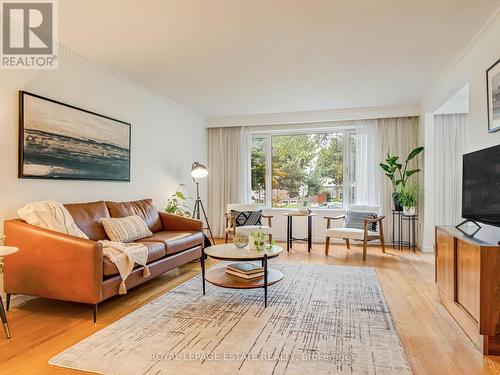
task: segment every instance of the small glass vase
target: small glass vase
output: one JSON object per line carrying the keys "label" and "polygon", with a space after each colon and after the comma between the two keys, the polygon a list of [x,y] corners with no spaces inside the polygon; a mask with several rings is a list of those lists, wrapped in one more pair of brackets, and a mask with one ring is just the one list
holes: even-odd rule
{"label": "small glass vase", "polygon": [[249,238],[248,234],[244,233],[236,233],[233,238],[233,243],[237,248],[242,249],[246,247],[247,246],[249,242]]}

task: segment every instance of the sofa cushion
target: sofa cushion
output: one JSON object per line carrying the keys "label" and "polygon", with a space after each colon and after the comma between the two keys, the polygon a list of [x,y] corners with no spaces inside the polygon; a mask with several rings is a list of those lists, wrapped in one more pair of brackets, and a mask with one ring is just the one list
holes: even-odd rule
{"label": "sofa cushion", "polygon": [[149,229],[144,220],[138,214],[121,218],[102,218],[101,221],[108,236],[113,241],[127,243],[142,238],[150,236],[153,234]]}
{"label": "sofa cushion", "polygon": [[169,255],[177,253],[199,245],[203,244],[204,240],[202,232],[190,232],[166,231],[162,231],[153,234],[153,236],[139,240],[138,242],[161,242],[165,244],[166,248],[166,254]]}
{"label": "sofa cushion", "polygon": [[157,209],[155,208],[151,199],[144,199],[142,200],[127,202],[113,202],[107,201],[106,205],[109,211],[111,217],[115,218],[128,217],[126,216],[138,215],[142,217],[152,232],[157,232],[162,230],[162,223]]}
{"label": "sofa cushion", "polygon": [[95,241],[108,239],[102,223],[100,221],[101,218],[109,218],[110,216],[106,205],[104,201],[98,201],[98,202],[67,204],[64,205],[73,218],[75,223],[81,231],[83,231],[90,239]]}
{"label": "sofa cushion", "polygon": [[[144,242],[143,244],[148,247],[148,252],[147,263],[149,263],[160,259],[166,255],[165,246],[162,242]],[[103,276],[110,276],[118,274],[119,272],[115,264],[114,264],[106,257],[104,257],[103,262]]]}

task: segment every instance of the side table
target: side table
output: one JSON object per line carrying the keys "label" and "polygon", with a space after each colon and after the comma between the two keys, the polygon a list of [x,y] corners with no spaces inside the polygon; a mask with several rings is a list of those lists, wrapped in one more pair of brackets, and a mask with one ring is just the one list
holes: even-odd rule
{"label": "side table", "polygon": [[[3,262],[4,257],[12,254],[17,252],[18,248],[17,247],[7,246],[0,246],[0,276],[3,275],[4,261]],[[6,314],[1,296],[0,297],[0,315],[4,328],[7,338],[11,338],[11,336],[7,320]],[[9,301],[8,300],[7,305],[9,305]]]}
{"label": "side table", "polygon": [[[393,226],[393,239],[392,244],[395,249],[396,247],[401,251],[403,247],[407,247],[414,252],[416,251],[416,223],[418,219],[418,215],[405,215],[402,211],[392,210]],[[407,240],[404,239],[405,231],[404,232],[405,222],[407,227]]]}
{"label": "side table", "polygon": [[[312,218],[317,215],[311,212],[302,214],[303,213],[298,213],[290,212],[283,215],[287,217],[287,253],[293,245],[293,241],[304,241],[308,243],[308,252],[310,252],[312,247]],[[307,217],[307,238],[297,238],[293,237],[293,217]]]}

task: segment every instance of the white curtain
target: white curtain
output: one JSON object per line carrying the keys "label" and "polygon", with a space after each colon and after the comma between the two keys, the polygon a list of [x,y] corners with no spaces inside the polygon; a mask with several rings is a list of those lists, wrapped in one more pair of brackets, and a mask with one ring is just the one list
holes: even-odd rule
{"label": "white curtain", "polygon": [[[380,169],[379,163],[384,161],[388,153],[392,155],[398,155],[402,163],[409,153],[418,146],[418,117],[405,117],[403,118],[393,118],[362,121],[356,121],[357,146],[356,151],[356,200],[358,204],[373,205],[380,205],[385,216],[384,227],[386,241],[392,241],[393,237],[392,224],[392,211],[393,207],[392,196],[392,186],[391,182]],[[411,168],[418,168],[419,161],[417,157],[411,164]],[[412,182],[418,183],[418,178],[412,178]]]}
{"label": "white curtain", "polygon": [[[381,119],[377,120],[377,130],[376,138],[378,143],[377,148],[378,158],[379,162],[385,160],[387,153],[399,156],[402,164],[410,152],[414,149],[419,146],[419,122],[417,117],[405,117],[403,118],[397,118]],[[392,241],[393,237],[392,224],[393,226],[392,212],[393,207],[392,196],[393,191],[391,181],[385,175],[381,173],[380,189],[381,187],[380,202],[386,218],[385,223],[385,227],[388,239]],[[411,162],[411,169],[419,168],[421,163],[420,161],[421,155]],[[414,175],[410,179],[412,183],[419,184],[418,176]],[[423,219],[420,216],[419,220]]]}
{"label": "white curtain", "polygon": [[208,128],[208,166],[209,170],[208,183],[208,216],[212,231],[215,237],[223,237],[225,221],[224,216],[226,205],[232,203],[246,203],[248,199],[248,182],[249,160],[247,142],[248,138],[247,133],[247,129],[243,127],[228,127],[224,128]]}
{"label": "white curtain", "polygon": [[355,171],[355,190],[356,204],[367,205],[379,205],[380,201],[380,172],[378,164],[378,157],[376,139],[377,120],[361,120],[355,121],[356,137],[356,149],[354,157]]}
{"label": "white curtain", "polygon": [[468,114],[446,114],[434,116],[434,191],[435,213],[435,221],[436,225],[456,225],[461,219],[462,156],[465,151],[466,132],[468,119]]}

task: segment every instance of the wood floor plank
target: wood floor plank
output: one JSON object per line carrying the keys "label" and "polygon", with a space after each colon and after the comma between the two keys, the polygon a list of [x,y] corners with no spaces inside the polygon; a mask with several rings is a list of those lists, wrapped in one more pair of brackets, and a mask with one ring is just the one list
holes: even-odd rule
{"label": "wood floor plank", "polygon": [[[369,247],[367,260],[363,263],[361,247],[353,245],[351,250],[347,250],[344,245],[331,245],[330,256],[324,256],[324,244],[315,244],[309,255],[304,244],[295,245],[290,253],[281,255],[279,261],[290,262],[371,267],[375,268],[411,366],[415,374],[500,374],[500,357],[483,357],[458,325],[439,302],[434,281],[434,255],[389,249],[385,255],[376,247]],[[7,313],[13,337],[9,341],[0,336],[0,374],[77,374],[82,372],[58,368],[48,365],[47,361],[53,356],[195,276],[199,273],[199,263],[190,263],[129,291],[127,295],[113,298],[100,306],[97,325],[92,323],[90,307],[80,304],[37,298],[14,307]],[[207,266],[214,265],[214,261],[209,260]]]}

